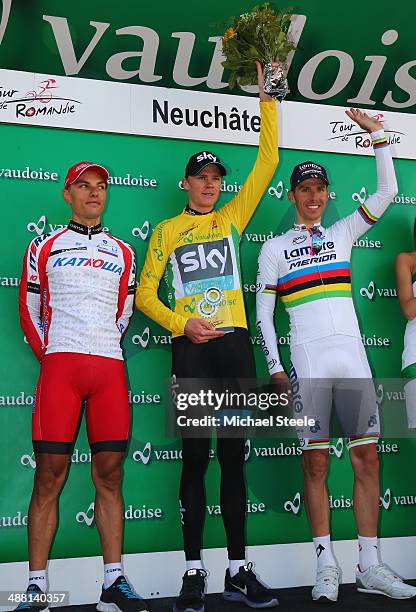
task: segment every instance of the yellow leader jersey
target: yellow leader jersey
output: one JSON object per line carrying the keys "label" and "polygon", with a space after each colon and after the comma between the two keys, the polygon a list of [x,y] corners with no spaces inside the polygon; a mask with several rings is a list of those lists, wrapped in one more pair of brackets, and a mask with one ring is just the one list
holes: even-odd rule
{"label": "yellow leader jersey", "polygon": [[[183,335],[186,322],[191,317],[203,317],[219,329],[247,326],[243,299],[239,250],[240,238],[274,173],[278,162],[276,101],[260,102],[261,126],[258,156],[250,174],[238,194],[221,208],[206,214],[196,215],[185,212],[163,221],[156,227],[151,237],[136,296],[136,306],[159,324],[172,332],[173,337]],[[162,277],[167,285],[169,308],[158,298],[158,291]]]}

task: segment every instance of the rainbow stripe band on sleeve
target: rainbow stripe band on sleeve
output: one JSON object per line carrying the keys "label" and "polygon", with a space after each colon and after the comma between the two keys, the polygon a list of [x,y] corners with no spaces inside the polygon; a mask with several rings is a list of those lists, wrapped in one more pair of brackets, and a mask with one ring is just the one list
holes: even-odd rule
{"label": "rainbow stripe band on sleeve", "polygon": [[384,136],[380,138],[378,138],[372,141],[373,148],[376,149],[385,147],[389,145],[389,143],[386,137]]}
{"label": "rainbow stripe band on sleeve", "polygon": [[369,211],[367,207],[363,204],[357,209],[357,211],[362,217],[366,223],[370,225],[374,225],[378,220],[378,218],[374,214]]}
{"label": "rainbow stripe band on sleeve", "polygon": [[275,285],[265,285],[263,290],[262,293],[266,293],[273,294],[277,293],[277,286]]}

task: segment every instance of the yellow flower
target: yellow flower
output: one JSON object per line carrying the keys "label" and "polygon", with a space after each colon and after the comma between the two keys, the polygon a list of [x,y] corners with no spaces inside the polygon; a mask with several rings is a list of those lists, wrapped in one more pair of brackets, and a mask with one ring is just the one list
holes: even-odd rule
{"label": "yellow flower", "polygon": [[229,27],[224,34],[223,38],[223,42],[228,42],[228,41],[236,36],[237,36],[237,32],[231,27]]}

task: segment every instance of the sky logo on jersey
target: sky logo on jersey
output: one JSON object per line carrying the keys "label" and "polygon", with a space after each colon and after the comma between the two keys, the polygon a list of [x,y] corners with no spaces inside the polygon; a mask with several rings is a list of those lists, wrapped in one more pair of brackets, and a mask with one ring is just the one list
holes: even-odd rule
{"label": "sky logo on jersey", "polygon": [[233,276],[233,260],[231,250],[234,247],[227,237],[226,239],[206,243],[185,245],[178,247],[175,251],[176,260],[178,265],[181,278],[183,283],[205,279],[227,276]]}
{"label": "sky logo on jersey", "polygon": [[79,257],[58,257],[53,264],[53,268],[58,267],[68,267],[66,266],[75,267],[91,267],[106,270],[112,272],[121,276],[122,272],[122,268],[115,263],[109,262],[102,259],[95,259]]}

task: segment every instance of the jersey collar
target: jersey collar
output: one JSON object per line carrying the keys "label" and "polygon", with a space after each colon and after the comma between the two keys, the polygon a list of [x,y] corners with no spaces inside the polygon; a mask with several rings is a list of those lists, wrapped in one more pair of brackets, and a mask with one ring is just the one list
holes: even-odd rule
{"label": "jersey collar", "polygon": [[[300,224],[294,223],[293,227],[291,228],[295,231],[305,231],[309,229],[305,224]],[[317,223],[313,225],[313,228],[319,229],[319,230],[323,231],[324,228],[318,223]]]}
{"label": "jersey collar", "polygon": [[201,212],[191,208],[189,207],[191,206],[187,205],[184,210],[185,213],[191,215],[196,216],[207,215],[212,213],[214,209],[214,208],[211,210],[207,212]]}
{"label": "jersey collar", "polygon": [[102,226],[103,225],[99,224],[93,227],[89,227],[85,225],[81,224],[78,223],[71,219],[68,224],[68,229],[81,234],[90,235],[94,235],[99,233],[102,232]]}

